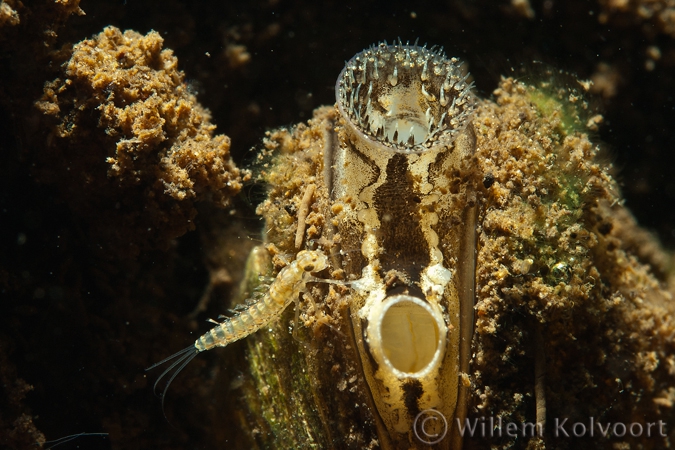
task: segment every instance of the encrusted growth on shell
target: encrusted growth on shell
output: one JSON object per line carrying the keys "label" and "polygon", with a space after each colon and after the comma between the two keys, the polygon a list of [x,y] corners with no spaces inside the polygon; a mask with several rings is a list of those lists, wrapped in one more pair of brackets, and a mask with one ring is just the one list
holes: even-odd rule
{"label": "encrusted growth on shell", "polygon": [[375,140],[395,150],[409,152],[419,152],[439,144],[450,145],[457,134],[465,128],[475,107],[475,98],[471,92],[472,84],[466,82],[469,73],[463,74],[458,58],[447,58],[442,50],[398,43],[390,46],[385,42],[363,51],[347,62],[336,83],[336,97],[339,111],[355,130],[369,139]]}

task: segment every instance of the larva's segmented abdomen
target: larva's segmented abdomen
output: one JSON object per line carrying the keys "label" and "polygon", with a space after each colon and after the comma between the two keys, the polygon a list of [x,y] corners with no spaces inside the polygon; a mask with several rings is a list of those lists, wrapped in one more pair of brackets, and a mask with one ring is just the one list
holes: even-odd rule
{"label": "larva's segmented abdomen", "polygon": [[223,347],[233,342],[246,337],[264,326],[279,316],[291,302],[298,298],[309,278],[309,272],[323,270],[327,265],[327,258],[321,251],[302,251],[297,254],[297,259],[280,271],[266,294],[257,302],[251,305],[237,316],[226,319],[196,340],[194,345],[198,352],[205,351],[217,346]]}
{"label": "larva's segmented abdomen", "polygon": [[208,350],[216,346],[224,346],[230,343],[243,338],[256,331],[269,322],[271,317],[274,313],[269,311],[263,300],[252,305],[235,317],[227,319],[210,330],[199,338],[195,343],[195,347],[200,351]]}

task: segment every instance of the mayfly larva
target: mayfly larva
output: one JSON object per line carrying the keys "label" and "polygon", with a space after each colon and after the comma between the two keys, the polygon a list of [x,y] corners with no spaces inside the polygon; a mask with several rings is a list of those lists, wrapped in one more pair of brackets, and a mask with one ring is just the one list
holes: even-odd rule
{"label": "mayfly larva", "polygon": [[162,379],[174,369],[178,367],[169,379],[162,393],[162,402],[171,383],[187,364],[198,354],[216,347],[224,347],[253,333],[279,317],[290,303],[297,300],[304,290],[307,283],[313,281],[310,272],[319,272],[325,269],[328,265],[327,257],[319,250],[303,250],[298,253],[296,259],[281,270],[269,287],[266,293],[258,300],[249,304],[233,317],[226,318],[220,323],[214,321],[217,325],[197,339],[194,344],[150,366],[146,371],[153,369],[171,360],[175,360],[158,378],[153,386],[154,390]]}

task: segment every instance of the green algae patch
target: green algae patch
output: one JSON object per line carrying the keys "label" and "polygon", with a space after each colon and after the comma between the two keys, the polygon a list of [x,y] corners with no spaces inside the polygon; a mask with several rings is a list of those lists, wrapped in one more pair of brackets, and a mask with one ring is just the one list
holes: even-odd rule
{"label": "green algae patch", "polygon": [[[585,127],[585,123],[580,118],[580,111],[579,106],[575,103],[581,101],[572,95],[565,98],[565,88],[561,88],[556,91],[540,87],[531,89],[529,95],[530,101],[534,104],[543,116],[554,119],[558,119],[560,132],[564,135],[567,135],[583,131]],[[574,103],[569,99],[574,98]]]}
{"label": "green algae patch", "polygon": [[601,117],[594,118],[594,114],[586,95],[590,87],[590,82],[580,80],[572,75],[561,70],[556,70],[548,68],[542,68],[529,75],[522,81],[527,87],[527,97],[543,117],[551,122],[555,131],[563,137],[577,133],[584,133],[590,129],[594,131]]}

